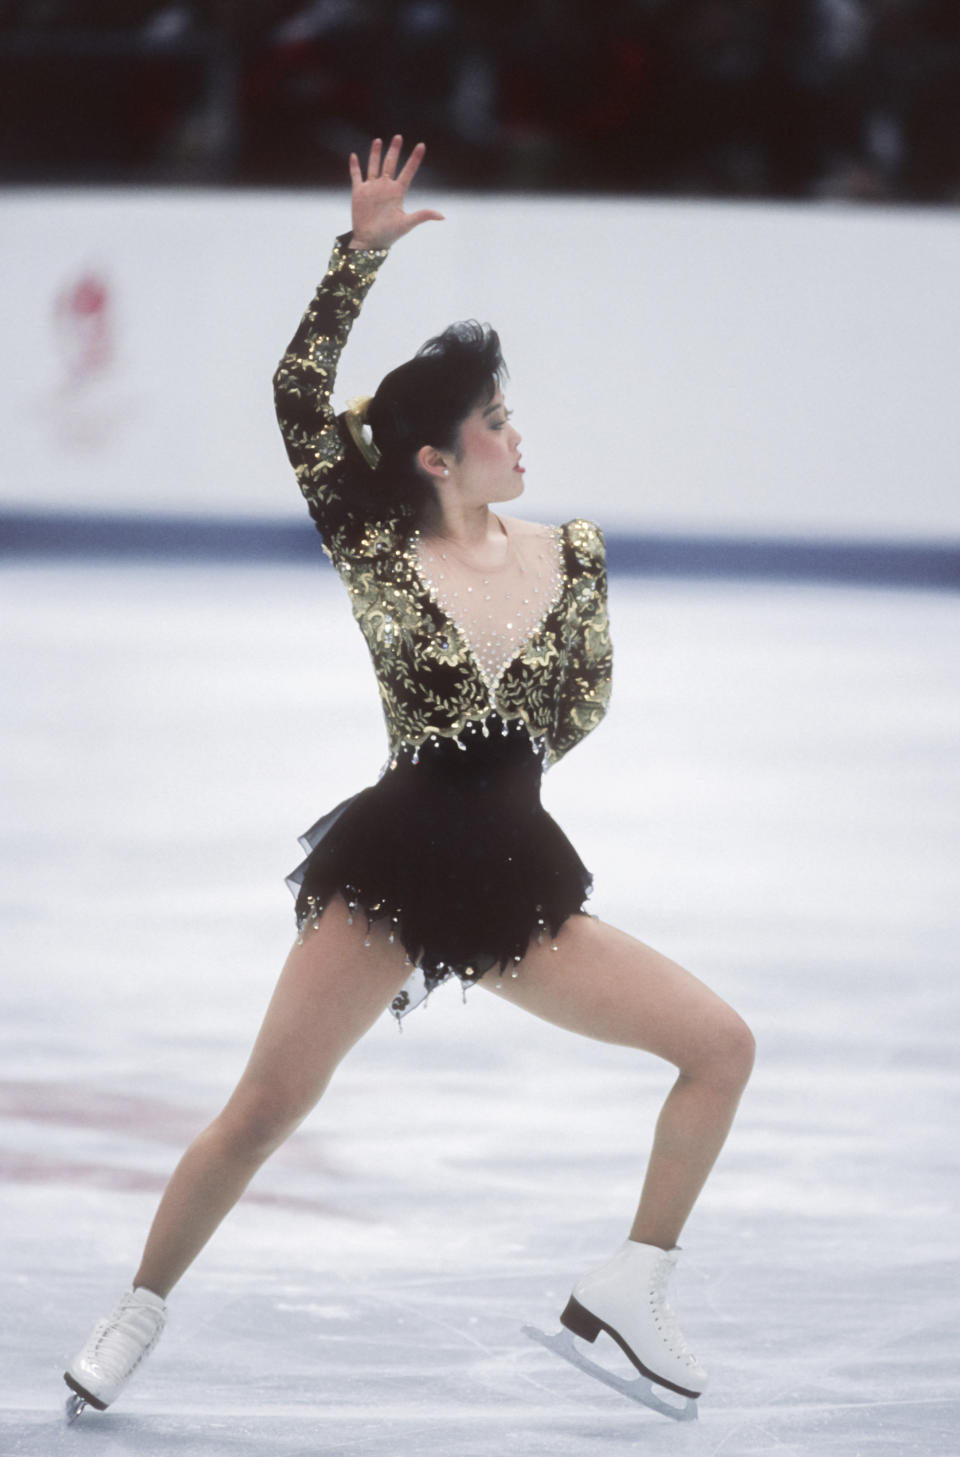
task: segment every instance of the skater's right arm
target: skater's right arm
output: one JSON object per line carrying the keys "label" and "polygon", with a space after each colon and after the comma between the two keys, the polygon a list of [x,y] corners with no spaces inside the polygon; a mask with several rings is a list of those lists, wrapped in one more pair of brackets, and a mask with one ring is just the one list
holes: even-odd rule
{"label": "skater's right arm", "polygon": [[330,549],[335,523],[344,520],[344,447],[332,402],[337,365],[353,323],[391,245],[422,222],[442,216],[428,209],[409,215],[403,211],[403,199],[424,155],[423,143],[416,147],[399,175],[395,175],[403,139],[394,137],[384,157],[379,140],[371,145],[366,179],[355,153],[350,156],[353,232],[337,239],[327,272],[274,374],[276,410],[286,449],[312,517]]}
{"label": "skater's right arm", "polygon": [[326,273],[276,371],[273,380],[276,411],[286,450],[310,513],[328,548],[332,548],[338,519],[343,517],[345,492],[344,447],[332,401],[337,366],[352,325],[387,253],[350,248],[350,234],[337,239]]}

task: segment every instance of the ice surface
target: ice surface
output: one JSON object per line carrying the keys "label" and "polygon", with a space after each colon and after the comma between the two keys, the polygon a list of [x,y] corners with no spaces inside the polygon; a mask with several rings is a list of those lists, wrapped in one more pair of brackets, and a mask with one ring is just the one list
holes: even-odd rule
{"label": "ice surface", "polygon": [[21,565],[0,575],[4,1000],[0,1116],[3,1383],[0,1452],[20,1457],[299,1454],[570,1454],[594,1451],[793,1457],[899,1457],[955,1451],[960,1426],[957,1190],[960,600],[948,595],[615,580],[616,698],[606,725],[546,779],[545,799],[597,876],[594,909],[687,964],[743,1011],[759,1035],[759,1065],[728,1147],[688,1227],[676,1300],[687,1335],[713,1376],[696,1426],[680,1428],[595,1385],[520,1335],[525,1322],[553,1330],[575,1274],[623,1239],[669,1068],[625,1050],[588,1043],[526,1018],[487,995],[446,986],[398,1032],[386,1015],[345,1063],[321,1108],[268,1166],[172,1299],[170,1332],[114,1410],[61,1426],[63,1364],[129,1278],[161,1186],[187,1140],[218,1108],[239,1071],[293,928],[284,875],[300,857],[295,835],[346,792],[375,778],[385,751],[375,688],[343,598],[331,576],[298,568]]}

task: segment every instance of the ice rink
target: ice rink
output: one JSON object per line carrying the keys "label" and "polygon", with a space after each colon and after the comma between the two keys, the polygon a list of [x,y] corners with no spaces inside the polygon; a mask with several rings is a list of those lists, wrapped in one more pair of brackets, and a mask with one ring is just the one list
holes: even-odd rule
{"label": "ice rink", "polygon": [[0,1448],[5,1457],[331,1454],[562,1457],[597,1452],[749,1457],[904,1457],[955,1451],[960,1423],[958,1084],[960,893],[960,597],[948,593],[614,578],[615,700],[605,726],[546,778],[544,800],[596,875],[593,909],[689,966],[738,1008],[758,1033],[759,1063],[729,1144],[686,1231],[676,1302],[688,1339],[712,1374],[697,1424],[679,1427],[599,1386],[523,1338],[525,1322],[553,1331],[575,1275],[617,1246],[629,1227],[658,1106],[672,1079],[666,1065],[537,1024],[483,992],[445,986],[398,1031],[386,1015],[345,1063],[320,1109],[271,1163],[172,1298],[170,1329],[155,1355],[111,1412],[62,1425],[62,1366],[129,1279],[160,1189],[186,1142],[218,1109],[239,1072],[293,930],[285,875],[301,857],[295,836],[343,795],[377,777],[385,746],[373,676],[338,583],[319,567],[34,563],[0,573],[3,774],[2,1369]]}

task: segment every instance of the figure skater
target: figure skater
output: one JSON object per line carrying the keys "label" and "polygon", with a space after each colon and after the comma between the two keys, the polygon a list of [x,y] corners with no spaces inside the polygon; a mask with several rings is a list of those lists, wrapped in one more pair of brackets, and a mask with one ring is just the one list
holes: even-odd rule
{"label": "figure skater", "polygon": [[275,374],[276,412],[296,477],[371,653],[386,718],[390,757],[380,779],[320,819],[302,840],[309,854],[292,876],[299,934],[281,974],[247,1066],[222,1112],[188,1148],[163,1195],[131,1288],[93,1332],[65,1373],[71,1411],[109,1407],[162,1333],[168,1295],[265,1161],[313,1109],[343,1057],[386,1008],[400,1019],[434,987],[453,975],[560,1027],[666,1058],[679,1072],[660,1113],[638,1208],[628,1236],[613,1256],[578,1280],[560,1320],[587,1341],[606,1330],[645,1377],[694,1401],[707,1376],[687,1346],[664,1294],[682,1229],[726,1137],[753,1062],[752,1034],[734,1011],[678,964],[584,911],[591,878],[570,843],[539,803],[541,774],[598,724],[608,702],[611,665],[603,537],[588,520],[545,527],[491,509],[522,494],[521,439],[503,397],[505,371],[496,332],[471,322],[453,325],[384,378],[373,397],[336,416],[330,403],[338,360],[360,306],[395,242],[439,213],[404,211],[404,198],[425,153],[420,143],[398,171],[403,139],[395,135],[387,149],[373,141],[366,168],[351,154],[352,231],[336,241],[329,268]]}

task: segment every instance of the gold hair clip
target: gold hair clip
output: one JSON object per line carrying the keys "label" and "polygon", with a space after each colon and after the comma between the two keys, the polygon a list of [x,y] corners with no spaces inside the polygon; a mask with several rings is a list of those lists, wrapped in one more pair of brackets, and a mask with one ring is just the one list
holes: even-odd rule
{"label": "gold hair clip", "polygon": [[373,441],[371,429],[367,421],[367,413],[371,400],[371,396],[362,396],[349,401],[344,418],[351,437],[370,469],[375,471],[381,459],[381,453]]}

